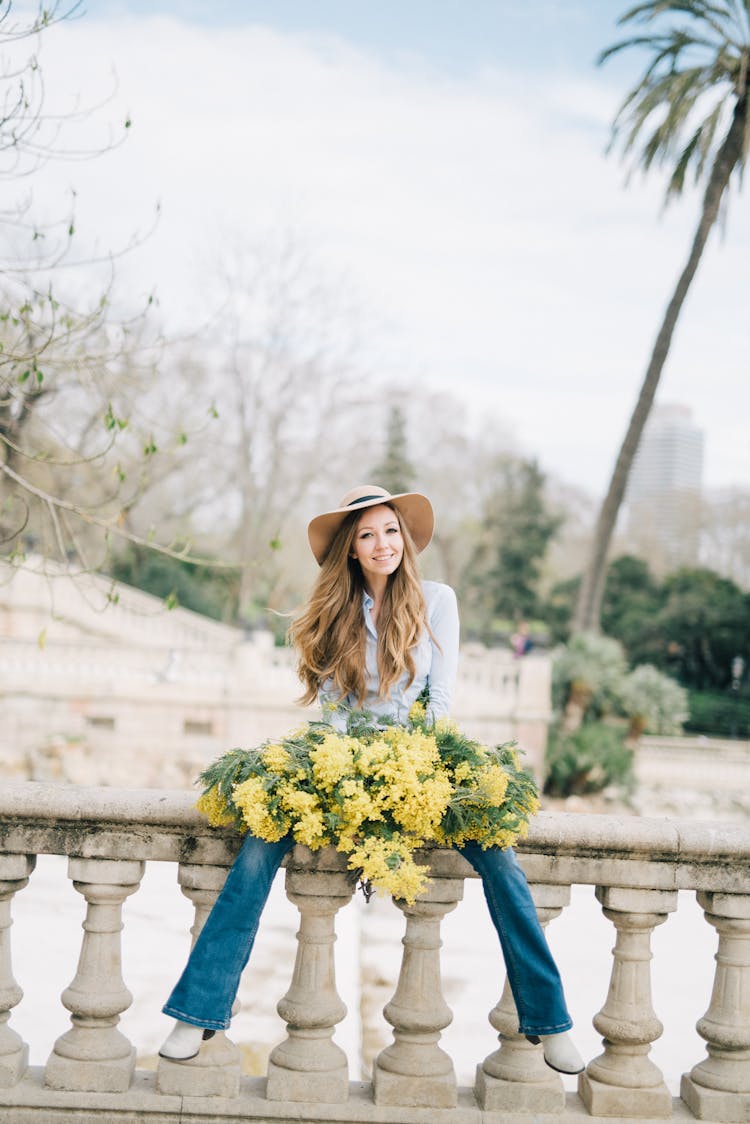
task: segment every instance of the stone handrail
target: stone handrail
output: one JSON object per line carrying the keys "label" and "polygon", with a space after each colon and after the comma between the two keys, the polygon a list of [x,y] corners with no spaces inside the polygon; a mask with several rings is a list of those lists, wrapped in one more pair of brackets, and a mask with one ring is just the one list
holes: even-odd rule
{"label": "stone handrail", "polygon": [[[616,934],[609,992],[593,1023],[603,1038],[603,1051],[579,1078],[578,1094],[566,1096],[559,1077],[544,1065],[540,1049],[516,1033],[517,1019],[508,985],[488,1017],[499,1033],[499,1047],[478,1065],[474,1089],[457,1089],[452,1061],[437,1043],[451,1016],[440,985],[440,926],[443,915],[459,906],[464,880],[475,873],[455,851],[429,851],[433,882],[414,906],[400,905],[405,918],[404,949],[398,986],[383,1015],[393,1028],[393,1041],[376,1059],[371,1083],[349,1082],[345,1056],[332,1037],[345,1011],[336,991],[333,952],[336,913],[354,891],[342,857],[330,849],[314,854],[298,846],[286,865],[287,895],[300,911],[297,957],[289,990],[277,1006],[287,1025],[287,1037],[271,1054],[267,1079],[240,1077],[237,1048],[223,1032],[204,1044],[198,1059],[182,1063],[161,1060],[157,1074],[135,1070],[135,1050],[116,1025],[131,1001],[120,968],[122,903],[138,888],[147,861],[176,861],[181,888],[195,906],[194,940],[222,884],[239,842],[231,833],[209,828],[195,810],[192,793],[19,783],[0,789],[0,1119],[44,1122],[53,1119],[172,1121],[213,1119],[408,1122],[491,1122],[523,1115],[656,1120],[672,1116],[720,1121],[748,1121],[750,1110],[750,830],[743,825],[722,826],[680,821],[542,813],[519,851],[542,924],[549,924],[568,905],[571,884],[591,884]],[[23,993],[13,979],[10,934],[12,897],[26,885],[38,853],[67,854],[70,878],[85,901],[84,935],[77,969],[61,1000],[71,1013],[71,1029],[58,1038],[45,1068],[28,1068],[28,1050],[8,1022]],[[697,1025],[708,1051],[682,1079],[681,1100],[674,1103],[649,1052],[662,1027],[651,1005],[650,934],[675,909],[680,889],[695,890],[708,922],[718,933],[715,982],[709,1008]]]}
{"label": "stone handrail", "polygon": [[93,638],[105,634],[119,641],[156,642],[175,647],[227,646],[242,641],[242,631],[181,607],[171,612],[165,611],[162,600],[134,587],[93,572],[75,573],[69,566],[36,556],[29,556],[23,566],[11,566],[0,560],[0,620],[6,616],[5,636],[30,636],[26,627],[13,627],[14,618],[27,624],[36,617],[41,631],[49,625],[51,611],[57,628],[65,634],[71,625],[73,636],[86,629]]}

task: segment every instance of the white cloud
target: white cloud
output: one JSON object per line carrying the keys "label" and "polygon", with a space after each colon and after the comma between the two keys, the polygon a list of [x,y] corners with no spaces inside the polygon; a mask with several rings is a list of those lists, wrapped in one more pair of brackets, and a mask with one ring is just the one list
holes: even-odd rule
{"label": "white cloud", "polygon": [[[159,229],[123,271],[137,293],[157,282],[166,316],[176,322],[203,308],[208,295],[199,264],[220,247],[217,229],[252,237],[276,227],[300,231],[324,260],[350,276],[373,323],[371,366],[387,377],[423,377],[511,420],[523,445],[547,467],[597,492],[602,491],[640,381],[658,320],[685,255],[699,203],[695,197],[659,218],[661,183],[623,185],[623,168],[604,154],[609,119],[621,95],[596,70],[586,76],[485,70],[469,79],[448,78],[413,61],[395,69],[336,39],[286,36],[267,29],[193,27],[170,18],[84,20],[56,29],[44,54],[49,86],[95,97],[107,88],[111,65],[118,71],[119,91],[106,116],[133,115],[133,132],[123,147],[92,163],[48,169],[46,198],[59,197],[63,184],[73,179],[80,190],[80,235],[116,245],[147,220],[157,198],[164,207]],[[664,397],[688,402],[707,431],[709,484],[740,482],[750,477],[750,455],[737,404],[747,401],[748,331],[745,311],[750,223],[746,196],[733,199],[727,244],[710,246],[664,376]]]}

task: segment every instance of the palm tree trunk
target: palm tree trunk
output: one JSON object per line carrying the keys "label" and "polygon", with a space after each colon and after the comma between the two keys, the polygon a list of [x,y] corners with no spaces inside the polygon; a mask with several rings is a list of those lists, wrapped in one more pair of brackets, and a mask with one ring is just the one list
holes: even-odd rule
{"label": "palm tree trunk", "polygon": [[735,168],[740,160],[747,114],[747,95],[737,100],[730,126],[715,159],[704,196],[701,216],[687,262],[679,278],[656,339],[645,377],[613,470],[608,491],[599,512],[589,562],[583,577],[573,620],[573,631],[598,631],[608,550],[634,458],[651,409],[677,321],[709,236],[718,216],[722,198]]}

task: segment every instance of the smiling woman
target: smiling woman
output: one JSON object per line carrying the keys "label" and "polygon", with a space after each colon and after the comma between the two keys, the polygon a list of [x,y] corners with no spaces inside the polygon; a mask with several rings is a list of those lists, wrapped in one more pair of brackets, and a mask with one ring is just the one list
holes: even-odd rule
{"label": "smiling woman", "polygon": [[418,493],[391,494],[377,485],[363,484],[347,492],[337,506],[311,520],[307,537],[321,569],[307,606],[291,628],[306,703],[319,698],[324,718],[274,744],[227,753],[201,776],[207,787],[199,806],[213,824],[233,825],[246,832],[244,843],[163,1012],[177,1020],[160,1054],[178,1062],[196,1056],[203,1041],[229,1025],[233,1003],[274,875],[296,841],[316,850],[333,843],[368,890],[370,881],[410,904],[425,888],[426,870],[415,863],[414,850],[427,842],[454,846],[481,876],[489,911],[501,944],[518,1013],[519,1032],[541,1047],[546,1064],[559,1072],[580,1073],[584,1063],[566,1033],[571,1026],[560,977],[541,929],[525,878],[510,845],[525,832],[527,821],[538,805],[533,781],[523,773],[512,747],[487,748],[466,738],[449,719],[458,659],[458,617],[455,594],[446,584],[420,581],[416,557],[430,541],[435,520],[429,499]]}

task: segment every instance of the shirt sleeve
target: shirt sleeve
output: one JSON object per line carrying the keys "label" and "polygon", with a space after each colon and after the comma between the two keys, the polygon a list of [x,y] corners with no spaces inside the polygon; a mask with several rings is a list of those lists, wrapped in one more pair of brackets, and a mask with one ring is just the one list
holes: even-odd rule
{"label": "shirt sleeve", "polygon": [[450,586],[442,585],[428,611],[428,621],[434,638],[432,642],[432,658],[429,676],[429,712],[433,720],[450,715],[457,674],[459,647],[459,620],[456,594]]}

